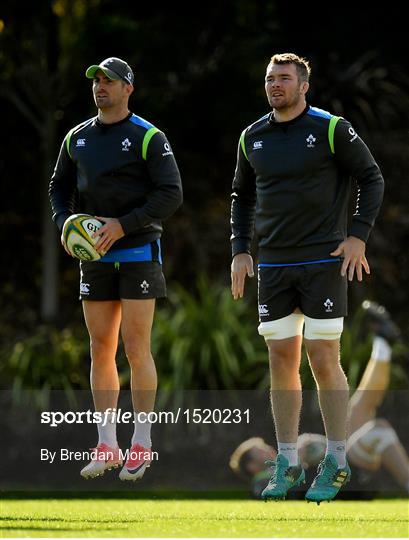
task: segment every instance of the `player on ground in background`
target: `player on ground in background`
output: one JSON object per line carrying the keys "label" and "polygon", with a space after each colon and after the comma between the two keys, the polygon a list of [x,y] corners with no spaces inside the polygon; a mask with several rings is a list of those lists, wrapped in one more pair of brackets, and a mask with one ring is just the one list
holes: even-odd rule
{"label": "player on ground in background", "polygon": [[[380,170],[367,147],[347,121],[306,103],[306,96],[309,86],[310,67],[307,61],[294,54],[275,54],[268,64],[265,79],[265,89],[272,111],[244,130],[240,138],[235,176],[233,181],[231,217],[233,259],[231,269],[233,298],[243,297],[245,278],[253,275],[253,261],[250,253],[254,224],[258,237],[259,316],[260,320],[259,332],[265,338],[269,353],[271,381],[271,402],[277,437],[278,453],[270,483],[262,494],[266,500],[284,498],[290,488],[304,481],[304,472],[298,460],[297,443],[302,394],[299,372],[303,327],[305,323],[304,341],[315,380],[327,439],[327,454],[305,498],[318,502],[332,499],[351,475],[346,458],[346,423],[348,400],[348,382],[340,364],[339,349],[344,317],[347,313],[347,280],[352,281],[355,274],[361,282],[363,270],[371,272],[365,256],[366,242],[381,205],[384,183]],[[347,231],[347,217],[351,176],[359,186],[358,206]]]}
{"label": "player on ground in background", "polygon": [[351,398],[348,417],[349,423],[349,436],[347,446],[348,457],[352,465],[373,473],[383,467],[394,477],[398,484],[402,486],[409,494],[409,462],[407,453],[400,441],[392,425],[386,419],[377,417],[377,411],[384,399],[389,386],[392,354],[392,345],[400,336],[399,330],[384,307],[375,302],[365,301],[363,305],[368,322],[374,334],[371,356],[357,389]]}
{"label": "player on ground in background", "polygon": [[[354,488],[361,494],[364,489],[373,490],[372,478],[381,469],[386,470],[405,491],[409,494],[409,459],[406,451],[391,423],[387,420],[378,416],[378,409],[381,405],[389,385],[392,350],[392,345],[401,333],[383,306],[366,300],[363,304],[365,320],[374,334],[371,355],[357,389],[350,400],[348,418],[350,436],[347,441],[347,455],[354,471]],[[254,437],[241,443],[232,454],[229,467],[239,476],[251,483],[251,495],[258,499],[269,480],[269,469],[266,465],[266,461],[275,459],[277,454],[276,449],[259,437]],[[304,469],[316,467],[325,456],[326,448],[326,437],[316,433],[304,433],[298,437],[298,450],[300,462]]]}
{"label": "player on ground in background", "polygon": [[[87,69],[85,76],[93,80],[92,89],[98,112],[96,116],[71,129],[63,141],[49,189],[54,220],[61,231],[67,217],[76,212],[91,214],[105,223],[98,233],[97,252],[106,253],[98,262],[80,262],[80,297],[90,338],[91,360],[91,386],[96,411],[103,412],[117,407],[119,388],[116,354],[120,331],[131,370],[131,387],[135,418],[135,423],[129,456],[120,474],[122,480],[135,480],[140,479],[150,462],[151,450],[151,425],[141,413],[148,413],[154,409],[157,381],[156,370],[150,347],[151,329],[154,315],[155,299],[166,296],[166,286],[163,274],[160,240],[163,220],[171,216],[182,202],[182,189],[179,171],[167,138],[153,125],[129,110],[128,101],[134,89],[134,75],[129,65],[119,58],[111,57]],[[86,478],[101,475],[105,470],[122,464],[117,441],[115,414],[106,425],[98,424],[98,440],[96,457],[80,473]]]}

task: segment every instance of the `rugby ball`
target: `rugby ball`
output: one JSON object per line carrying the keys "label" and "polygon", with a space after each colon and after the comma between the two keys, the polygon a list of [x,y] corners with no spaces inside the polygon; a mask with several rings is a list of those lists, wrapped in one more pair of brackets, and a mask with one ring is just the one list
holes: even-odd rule
{"label": "rugby ball", "polygon": [[99,239],[98,237],[92,238],[92,234],[96,232],[104,224],[92,216],[87,214],[74,214],[67,218],[63,226],[62,236],[66,246],[71,255],[74,257],[84,261],[96,261],[100,259],[102,255],[93,248]]}

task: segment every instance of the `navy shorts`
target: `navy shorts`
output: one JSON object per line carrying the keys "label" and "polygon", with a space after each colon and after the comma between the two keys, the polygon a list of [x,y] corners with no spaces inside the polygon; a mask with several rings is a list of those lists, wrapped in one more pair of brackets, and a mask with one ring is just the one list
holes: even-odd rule
{"label": "navy shorts", "polygon": [[103,301],[125,299],[148,299],[166,297],[166,284],[162,269],[162,265],[156,261],[128,262],[118,262],[114,263],[100,262],[88,262],[80,261],[80,300],[88,300]]}
{"label": "navy shorts", "polygon": [[340,273],[342,261],[337,261],[287,266],[272,267],[258,265],[258,290],[259,318],[260,322],[266,322],[276,320],[291,314],[297,307],[308,317],[319,319],[327,319],[347,316],[347,288],[348,284],[346,276],[342,277]]}

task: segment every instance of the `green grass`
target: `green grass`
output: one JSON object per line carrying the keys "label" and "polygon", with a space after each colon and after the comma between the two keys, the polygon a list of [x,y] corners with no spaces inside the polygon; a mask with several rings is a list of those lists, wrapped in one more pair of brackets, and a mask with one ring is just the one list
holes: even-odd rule
{"label": "green grass", "polygon": [[273,502],[225,500],[128,500],[108,499],[102,500],[82,499],[2,500],[0,508],[0,537],[273,537],[407,537],[409,533],[408,512],[408,500],[364,501],[339,501],[324,503],[319,506],[301,501]]}

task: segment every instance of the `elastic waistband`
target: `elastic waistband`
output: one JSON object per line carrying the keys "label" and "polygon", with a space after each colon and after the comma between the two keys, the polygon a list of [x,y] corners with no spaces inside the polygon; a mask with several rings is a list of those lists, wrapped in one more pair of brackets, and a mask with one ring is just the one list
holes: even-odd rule
{"label": "elastic waistband", "polygon": [[308,265],[322,263],[329,263],[340,262],[342,259],[339,257],[335,257],[330,259],[325,259],[310,261],[299,262],[293,263],[260,263],[259,262],[258,267],[286,267],[295,266]]}
{"label": "elastic waistband", "polygon": [[111,250],[96,262],[106,263],[129,262],[139,262],[154,261],[162,264],[161,247],[160,241],[158,238],[157,240],[141,246],[130,248]]}
{"label": "elastic waistband", "polygon": [[258,252],[258,260],[263,263],[284,265],[297,264],[306,262],[317,261],[332,259],[330,255],[338,246],[342,239],[332,241],[320,244],[302,245],[287,247],[279,247],[263,246],[261,242]]}

